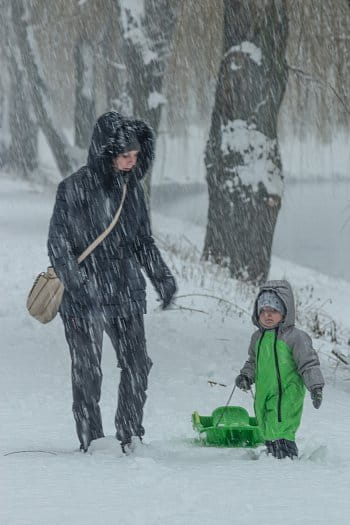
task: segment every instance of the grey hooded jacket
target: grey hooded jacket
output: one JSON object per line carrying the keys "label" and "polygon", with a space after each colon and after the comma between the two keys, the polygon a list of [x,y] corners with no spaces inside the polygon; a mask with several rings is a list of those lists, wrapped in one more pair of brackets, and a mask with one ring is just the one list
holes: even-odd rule
{"label": "grey hooded jacket", "polygon": [[283,302],[286,308],[286,314],[278,329],[278,339],[282,340],[291,348],[293,357],[298,372],[302,378],[307,389],[311,390],[316,387],[324,387],[324,379],[320,367],[320,363],[316,352],[313,348],[311,339],[307,333],[295,327],[295,308],[293,292],[289,282],[285,280],[272,280],[267,282],[261,287],[255,302],[252,318],[254,325],[258,327],[257,331],[253,333],[249,347],[248,354],[248,359],[242,368],[241,373],[248,377],[253,383],[255,380],[256,358],[256,343],[262,337],[263,330],[259,324],[257,309],[257,300],[261,293],[266,290],[274,291]]}

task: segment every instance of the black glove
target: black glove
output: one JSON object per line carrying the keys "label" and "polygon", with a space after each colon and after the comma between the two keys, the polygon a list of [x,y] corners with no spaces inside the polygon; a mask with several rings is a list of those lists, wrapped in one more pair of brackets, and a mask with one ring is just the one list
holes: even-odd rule
{"label": "black glove", "polygon": [[163,310],[167,308],[171,303],[175,294],[177,289],[175,279],[171,276],[169,276],[158,284],[158,287],[157,285],[159,295],[162,302],[161,306]]}
{"label": "black glove", "polygon": [[249,391],[252,383],[251,379],[244,375],[244,374],[240,374],[236,377],[235,382],[236,386],[240,389],[244,391]]}
{"label": "black glove", "polygon": [[311,397],[314,408],[319,409],[321,405],[322,401],[322,396],[323,398],[322,391],[322,387],[315,387],[311,389]]}

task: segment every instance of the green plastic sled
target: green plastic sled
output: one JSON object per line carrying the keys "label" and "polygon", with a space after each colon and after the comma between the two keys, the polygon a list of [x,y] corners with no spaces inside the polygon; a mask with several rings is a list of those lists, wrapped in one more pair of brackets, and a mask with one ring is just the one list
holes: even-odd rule
{"label": "green plastic sled", "polygon": [[192,414],[192,422],[194,430],[198,433],[201,443],[207,445],[229,447],[256,447],[264,442],[255,417],[250,417],[246,409],[238,406],[228,406],[226,407],[218,407],[213,411],[211,416],[200,416],[197,411]]}

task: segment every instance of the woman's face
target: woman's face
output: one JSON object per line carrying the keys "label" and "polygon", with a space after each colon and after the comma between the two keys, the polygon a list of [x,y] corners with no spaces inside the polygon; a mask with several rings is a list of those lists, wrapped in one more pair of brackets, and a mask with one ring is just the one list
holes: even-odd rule
{"label": "woman's face", "polygon": [[137,150],[133,151],[130,151],[123,153],[112,159],[113,168],[116,170],[123,171],[129,171],[136,165],[138,152]]}

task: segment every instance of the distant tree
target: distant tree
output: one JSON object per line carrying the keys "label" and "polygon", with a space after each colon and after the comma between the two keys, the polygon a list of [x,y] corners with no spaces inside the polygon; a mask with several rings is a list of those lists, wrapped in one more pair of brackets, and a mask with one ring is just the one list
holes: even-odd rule
{"label": "distant tree", "polygon": [[131,3],[127,0],[120,0],[120,17],[123,36],[123,48],[124,62],[127,72],[127,94],[130,100],[130,108],[134,116],[145,120],[150,124],[157,136],[160,119],[162,105],[166,102],[163,93],[163,82],[165,69],[172,46],[172,40],[181,0],[141,0]]}
{"label": "distant tree", "polygon": [[128,115],[132,115],[132,101],[127,91],[128,73],[125,58],[125,42],[123,36],[123,30],[121,16],[121,8],[118,1],[113,0],[108,4],[108,8],[110,15],[106,24],[102,38],[102,51],[104,59],[103,61],[107,103],[106,106],[108,110],[114,110],[123,114]]}
{"label": "distant tree", "polygon": [[[288,60],[290,75],[288,82],[288,92],[283,103],[283,115],[280,121],[280,131],[285,140],[287,136],[300,143],[298,156],[302,165],[303,150],[308,156],[311,144],[319,144],[325,158],[329,155],[332,159],[334,145],[339,139],[341,135],[346,136],[349,132],[350,80],[350,63],[349,59],[350,45],[349,33],[350,15],[348,0],[313,2],[306,2],[302,0],[289,1],[289,14],[290,36],[288,42]],[[320,169],[320,164],[315,164],[315,170]],[[326,168],[324,173],[330,170]]]}
{"label": "distant tree", "polygon": [[86,149],[89,144],[91,137],[91,131],[96,119],[95,95],[96,87],[96,68],[95,59],[96,51],[90,41],[86,38],[81,37],[76,44],[75,51],[76,81],[75,114],[74,125],[75,123],[75,143],[79,148]]}
{"label": "distant tree", "polygon": [[4,89],[4,83],[0,77],[0,168],[6,163],[8,146],[7,141],[8,141],[7,124],[8,117],[7,100]]}
{"label": "distant tree", "polygon": [[28,98],[28,85],[19,49],[15,44],[12,25],[8,23],[11,13],[8,5],[2,1],[0,5],[0,31],[1,35],[0,42],[3,66],[1,82],[0,105],[0,164],[22,175],[27,176],[37,168],[38,162],[37,131],[38,130],[31,102]]}
{"label": "distant tree", "polygon": [[282,181],[282,168],[277,136],[277,118],[287,82],[288,71],[285,57],[288,29],[286,0],[224,0],[224,33],[223,56],[220,68],[210,132],[205,157],[209,198],[208,220],[203,257],[229,268],[233,277],[255,283],[259,283],[266,279],[269,269],[273,236],[278,213],[281,203]]}
{"label": "distant tree", "polygon": [[34,172],[38,166],[38,126],[34,114],[31,102],[27,100],[27,90],[28,84],[23,70],[15,60],[12,59],[10,67],[10,90],[8,93],[8,126],[10,141],[7,163],[11,168],[26,176]]}
{"label": "distant tree", "polygon": [[27,80],[25,92],[29,102],[27,103],[32,105],[36,121],[39,126],[45,135],[60,172],[64,176],[72,172],[74,168],[74,163],[72,153],[69,145],[63,134],[60,131],[56,124],[52,104],[47,94],[48,91],[41,68],[40,57],[36,47],[35,36],[30,21],[30,2],[26,2],[22,0],[11,0],[12,25],[15,39],[11,44],[18,48],[22,62],[24,72]]}

